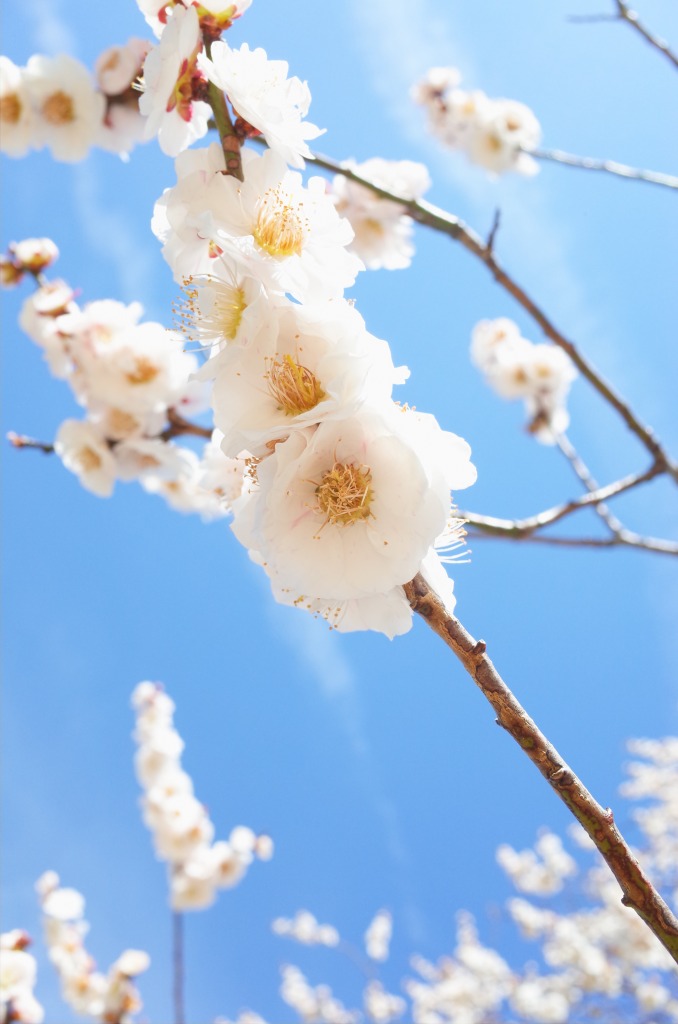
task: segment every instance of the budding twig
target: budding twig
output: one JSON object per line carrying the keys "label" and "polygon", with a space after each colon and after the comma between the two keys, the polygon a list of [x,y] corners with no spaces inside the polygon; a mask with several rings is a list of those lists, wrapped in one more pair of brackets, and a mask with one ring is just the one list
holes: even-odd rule
{"label": "budding twig", "polygon": [[459,218],[423,200],[407,199],[371,182],[350,168],[322,155],[316,154],[307,159],[313,164],[363,186],[382,198],[400,204],[408,215],[417,222],[447,235],[459,243],[483,263],[497,282],[537,323],[549,339],[565,351],[582,374],[607,403],[613,407],[660,467],[660,472],[667,472],[678,483],[678,469],[650,428],[641,422],[629,405],[579,351],[574,344],[562,334],[532,298],[499,264],[491,246],[487,243]]}
{"label": "budding twig", "polygon": [[501,677],[487,655],[485,641],[475,641],[456,618],[448,614],[438,596],[419,573],[404,589],[410,605],[444,641],[457,657],[495,711],[498,722],[520,746],[592,839],[622,889],[622,904],[635,910],[678,964],[678,921],[644,873],[614,822],[612,810],[602,808],[525,711]]}
{"label": "budding twig", "polygon": [[674,189],[678,189],[678,177],[664,173],[637,168],[614,161],[594,158],[577,156],[557,149],[545,150],[532,150],[524,150],[535,159],[554,162],[581,169],[604,172],[618,176]]}

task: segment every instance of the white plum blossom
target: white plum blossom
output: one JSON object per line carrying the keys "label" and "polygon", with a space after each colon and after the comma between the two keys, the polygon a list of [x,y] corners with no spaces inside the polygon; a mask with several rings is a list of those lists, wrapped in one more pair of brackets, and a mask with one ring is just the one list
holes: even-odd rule
{"label": "white plum blossom", "polygon": [[[413,223],[401,204],[380,197],[370,189],[341,175],[336,175],[332,182],[332,193],[338,212],[348,219],[356,235],[349,248],[362,260],[368,269],[401,269],[410,265],[415,250],[412,241]],[[345,165],[361,177],[388,191],[405,199],[419,199],[430,186],[430,177],[424,165],[410,161],[387,161],[380,158],[373,158],[360,164],[348,160]]]}
{"label": "white plum blossom", "polygon": [[250,7],[252,0],[202,0],[199,4],[190,0],[143,0],[137,0],[138,5],[147,22],[157,36],[160,37],[168,21],[168,15],[177,5],[186,7],[193,6],[198,9],[201,25],[217,34],[226,29]]}
{"label": "white plum blossom", "polygon": [[57,434],[54,444],[55,451],[67,469],[77,475],[83,487],[100,497],[109,497],[113,492],[116,476],[116,462],[106,440],[92,423],[69,419],[63,422]]}
{"label": "white plum blossom", "polygon": [[[101,1024],[112,1021],[122,1024],[131,1024],[134,1015],[142,1009],[142,1004],[133,979],[148,969],[150,962],[147,952],[134,949],[125,950],[111,967],[107,975],[96,970],[96,964],[84,945],[84,937],[88,929],[84,916],[85,900],[77,890],[61,888],[58,875],[50,870],[39,879],[35,887],[41,903],[45,936],[49,957],[59,974],[63,999],[77,1012]],[[22,1017],[13,1019],[28,1020]]]}
{"label": "white plum blossom", "polygon": [[64,54],[51,58],[35,54],[29,60],[25,70],[25,78],[35,117],[33,145],[37,147],[47,146],[55,159],[67,162],[76,162],[84,158],[90,148],[94,143],[105,113],[106,103],[104,96],[95,89],[88,71],[80,62]]}
{"label": "white plum blossom", "polygon": [[31,943],[30,936],[22,930],[16,929],[0,935],[0,1020],[18,1022],[25,1024],[42,1024],[44,1017],[43,1007],[36,1001],[33,991],[36,981],[37,968],[35,958],[25,950]]}
{"label": "white plum blossom", "polygon": [[364,1006],[368,1019],[376,1024],[386,1024],[403,1016],[407,1009],[406,1001],[402,997],[394,995],[386,991],[381,983],[377,981],[370,981],[364,991]]}
{"label": "white plum blossom", "polygon": [[268,59],[265,51],[259,47],[253,50],[245,43],[238,49],[232,49],[226,42],[218,41],[213,44],[211,60],[204,57],[199,58],[199,65],[210,80],[226,93],[236,114],[265,138],[269,147],[293,167],[301,168],[305,166],[304,158],[312,155],[306,142],[323,134],[323,130],[304,120],[311,102],[311,95],[307,84],[296,77],[288,78],[288,62]]}
{"label": "white plum blossom", "polygon": [[566,403],[570,385],[577,375],[577,371],[567,353],[552,344],[535,344],[522,337],[516,324],[505,317],[490,321],[482,321],[474,328],[471,345],[471,358],[495,392],[506,399],[523,398],[529,418],[528,429],[541,443],[554,444],[558,436],[566,430],[569,420]]}
{"label": "white plum blossom", "polygon": [[281,968],[282,980],[280,994],[283,1001],[298,1013],[302,1020],[316,1022],[316,1024],[358,1024],[360,1017],[358,1013],[346,1010],[342,1003],[332,995],[331,989],[327,985],[311,986],[302,972],[294,965],[286,965]]}
{"label": "white plum blossom", "polygon": [[159,44],[150,51],[144,63],[144,90],[138,106],[141,112],[147,119],[146,138],[157,136],[162,152],[174,157],[197,139],[206,134],[211,110],[208,103],[193,98],[194,85],[200,77],[197,65],[197,57],[203,43],[197,11],[192,5],[188,10],[178,5],[173,11],[163,32]]}
{"label": "white plum blossom", "polygon": [[373,918],[365,934],[365,946],[367,954],[371,959],[382,962],[388,959],[389,948],[392,932],[392,916],[388,910],[381,910]]}
{"label": "white plum blossom", "polygon": [[133,36],[124,45],[115,45],[106,49],[96,60],[94,70],[98,86],[102,92],[109,96],[119,96],[130,88],[138,76],[151,45],[148,41]]}
{"label": "white plum blossom", "polygon": [[403,373],[394,369],[388,344],[369,334],[359,313],[343,299],[319,304],[298,305],[289,303],[269,312],[270,321],[276,324],[278,331],[261,336],[244,347],[231,347],[219,359],[213,394],[215,424],[224,434],[222,447],[226,455],[234,457],[244,450],[255,456],[269,455],[272,442],[286,438],[290,432],[332,419],[346,419],[368,402],[375,405],[389,400],[393,384],[401,380]]}
{"label": "white plum blossom", "polygon": [[0,151],[14,157],[23,157],[34,144],[34,119],[33,108],[26,78],[25,70],[17,66],[5,56],[0,56]]}
{"label": "white plum blossom", "polygon": [[145,791],[141,801],[143,820],[151,831],[157,856],[169,863],[170,904],[176,911],[204,909],[213,903],[219,889],[232,887],[242,879],[255,856],[263,860],[268,859],[272,851],[270,842],[264,842],[250,829],[240,826],[233,829],[228,840],[213,842],[215,828],[204,807],[194,796],[192,781],[180,764],[184,744],[173,724],[174,703],[157,683],[142,682],[134,690],[131,701],[136,713],[135,738],[138,744],[135,765],[138,778]]}
{"label": "white plum blossom", "polygon": [[535,845],[534,850],[526,850],[519,853],[507,844],[501,844],[497,850],[497,861],[520,891],[545,895],[551,895],[562,890],[566,878],[576,875],[576,864],[572,857],[564,850],[562,842],[558,836],[546,830],[540,836]]}
{"label": "white plum blossom", "polygon": [[413,87],[411,95],[414,101],[426,109],[429,130],[447,147],[464,151],[471,161],[484,167],[493,177],[510,170],[530,176],[537,172],[538,166],[529,153],[538,147],[541,137],[541,128],[533,112],[524,104],[511,99],[492,99],[480,90],[468,92],[459,88],[460,76],[456,68],[431,68],[423,80]]}
{"label": "white plum blossom", "polygon": [[312,913],[306,910],[298,910],[293,919],[277,918],[272,923],[272,929],[275,934],[293,939],[304,945],[321,945],[335,948],[340,942],[339,932],[333,926],[320,924]]}

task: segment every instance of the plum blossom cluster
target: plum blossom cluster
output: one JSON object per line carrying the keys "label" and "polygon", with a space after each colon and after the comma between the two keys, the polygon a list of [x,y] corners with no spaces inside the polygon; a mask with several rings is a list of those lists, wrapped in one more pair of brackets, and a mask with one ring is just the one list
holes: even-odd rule
{"label": "plum blossom cluster", "polygon": [[250,2],[229,4],[218,0],[207,0],[198,4],[168,3],[157,12],[157,3],[139,0],[140,7],[159,37],[159,43],[151,49],[144,66],[143,87],[140,109],[146,120],[146,138],[156,137],[163,152],[174,157],[207,132],[212,109],[207,101],[211,84],[225,93],[231,105],[237,130],[241,138],[263,134],[268,145],[294,166],[304,167],[304,157],[311,156],[307,142],[321,134],[321,130],[305,120],[311,97],[306,83],[295,77],[288,77],[288,63],[269,59],[262,48],[251,50],[246,43],[236,50],[218,38],[248,6]]}
{"label": "plum blossom cluster", "polygon": [[[338,212],[349,221],[354,232],[354,237],[348,248],[360,258],[367,269],[404,269],[410,265],[414,252],[413,237],[413,222],[400,204],[380,197],[373,191],[343,175],[336,175],[331,184],[331,192]],[[347,160],[345,167],[383,189],[406,200],[419,200],[430,186],[430,178],[427,168],[422,164],[410,161],[388,161],[381,158],[373,158],[362,163]]]}
{"label": "plum blossom cluster", "polygon": [[242,880],[254,859],[267,860],[273,855],[273,843],[267,835],[257,835],[246,826],[236,826],[227,840],[213,841],[215,829],[204,806],[195,797],[191,777],[182,769],[181,758],[184,743],[173,725],[174,703],[158,683],[142,682],[134,690],[132,701],[136,714],[135,738],[138,745],[135,762],[136,773],[144,792],[141,802],[143,820],[152,833],[156,855],[169,864],[170,904],[176,911],[204,909],[213,903],[220,889],[232,888]]}
{"label": "plum blossom cluster", "polygon": [[435,67],[430,69],[425,77],[413,87],[411,95],[414,101],[425,109],[428,128],[445,147],[464,152],[470,160],[494,175],[512,171],[527,175],[534,175],[539,167],[529,153],[538,147],[541,137],[541,128],[533,112],[524,104],[515,100],[501,98],[493,99],[480,90],[468,91],[458,88],[462,77],[455,67]]}
{"label": "plum blossom cluster", "polygon": [[30,936],[23,930],[15,929],[0,935],[0,1024],[11,1024],[16,1021],[25,1024],[42,1024],[44,1017],[44,1010],[33,994],[37,970],[35,958],[26,951],[31,942]]}
{"label": "plum blossom cluster", "polygon": [[44,932],[49,958],[55,967],[60,978],[62,995],[66,1003],[77,1013],[101,1024],[131,1024],[134,1015],[143,1007],[133,979],[148,969],[150,962],[147,952],[128,948],[113,964],[106,975],[97,970],[95,962],[85,947],[84,939],[89,927],[84,919],[85,900],[77,890],[61,887],[58,875],[49,870],[35,883],[42,909]]}
{"label": "plum blossom cluster", "polygon": [[333,926],[319,924],[315,916],[308,911],[303,909],[298,911],[292,919],[280,918],[275,919],[272,924],[272,929],[275,934],[289,937],[305,945],[321,945],[332,947],[339,945],[340,937],[338,931]]}
{"label": "plum blossom cluster", "polygon": [[[489,1020],[533,1024],[575,1024],[588,1019],[649,1021],[653,1024],[678,1024],[678,981],[672,959],[635,913],[622,906],[619,887],[599,861],[584,873],[556,834],[543,829],[532,849],[518,851],[502,844],[496,857],[517,890],[534,898],[514,897],[508,903],[509,913],[525,939],[539,943],[537,954],[521,971],[481,941],[476,923],[468,911],[458,913],[456,945],[452,953],[434,963],[418,954],[411,958],[412,973],[400,983],[406,998],[389,992],[376,977],[364,987],[362,1012],[344,1007],[326,985],[312,985],[296,966],[283,967],[282,997],[302,1020],[342,1024],[362,1019],[381,1024],[403,1019],[418,1024],[486,1024]],[[666,895],[678,898],[678,739],[671,737],[660,740],[633,740],[628,745],[635,758],[627,767],[628,780],[620,788],[625,797],[643,802],[632,814],[639,826],[642,849],[638,858]],[[294,919],[274,921],[274,931],[308,945],[321,945],[319,930],[333,927],[319,924],[308,911],[299,911]],[[387,961],[392,916],[379,910],[365,934],[365,953],[378,964]],[[595,854],[595,847],[579,825],[573,825],[572,837],[581,849]],[[338,937],[333,944],[356,961],[360,952]],[[264,1024],[248,1011],[238,1019],[238,1024]]]}
{"label": "plum blossom cluster", "polygon": [[547,343],[535,344],[521,336],[519,327],[508,318],[480,321],[473,330],[470,354],[473,363],[482,373],[486,381],[497,394],[506,399],[523,399],[529,420],[527,429],[542,443],[553,444],[569,425],[569,416],[566,406],[569,389],[577,374],[576,368],[567,354],[562,349]]}
{"label": "plum blossom cluster", "polygon": [[[218,435],[185,419],[209,406],[208,385],[189,380],[199,367],[196,355],[184,351],[184,336],[157,323],[141,320],[141,304],[126,305],[113,300],[100,300],[78,305],[73,289],[63,280],[46,281],[43,272],[59,253],[49,239],[28,239],[12,245],[0,266],[0,273],[5,283],[17,283],[26,272],[38,278],[38,287],[25,301],[20,316],[20,327],[42,350],[52,374],[68,382],[78,403],[86,409],[85,420],[66,419],[57,434],[53,447],[67,469],[76,474],[84,487],[101,498],[112,495],[116,481],[136,481],[148,492],[160,495],[174,508],[212,518],[227,515],[231,502],[240,495],[247,469],[244,461],[227,459],[221,452]],[[200,456],[174,439],[190,434],[209,438]]]}
{"label": "plum blossom cluster", "polygon": [[176,162],[178,182],[157,202],[153,224],[176,280],[188,288],[187,330],[211,353],[199,376],[213,379],[214,422],[223,435],[222,451],[228,458],[247,457],[256,481],[233,506],[233,532],[268,574],[277,600],[320,614],[339,630],[378,629],[392,636],[409,630],[413,618],[402,587],[420,570],[435,576],[433,583],[453,606],[452,585],[441,564],[434,544],[443,534],[452,545],[459,536],[459,523],[451,523],[450,489],[469,486],[476,479],[467,443],[441,429],[434,418],[394,404],[392,387],[406,378],[406,371],[394,367],[387,343],[370,334],[355,307],[342,295],[363,265],[348,249],[354,233],[346,220],[340,217],[320,177],[306,183],[274,152],[242,154],[244,182],[225,174],[225,159],[219,145],[182,154]]}
{"label": "plum blossom cluster", "polygon": [[125,157],[135,145],[143,140],[144,120],[139,111],[139,94],[134,87],[151,44],[141,39],[131,38],[124,44],[107,48],[96,61],[94,79],[87,68],[75,58],[63,54],[53,57],[33,54],[25,67],[19,67],[6,57],[0,55],[0,150],[14,157],[23,157],[29,150],[47,147],[55,160],[74,163],[85,158],[91,148],[96,146]]}

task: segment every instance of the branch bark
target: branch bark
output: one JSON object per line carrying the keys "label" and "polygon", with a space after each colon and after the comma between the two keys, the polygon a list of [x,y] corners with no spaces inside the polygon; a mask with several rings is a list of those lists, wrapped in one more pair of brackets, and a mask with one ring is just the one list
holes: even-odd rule
{"label": "branch bark", "polygon": [[416,222],[445,234],[459,243],[484,264],[495,280],[536,322],[548,338],[568,354],[581,373],[608,404],[612,406],[640,442],[650,453],[654,461],[678,483],[678,467],[671,459],[651,429],[642,422],[627,403],[563,333],[559,331],[550,319],[521,286],[501,266],[495,256],[493,244],[486,242],[459,218],[425,201],[404,198],[371,182],[350,168],[322,155],[314,154],[308,162],[363,186],[382,198],[400,204],[408,215]]}
{"label": "branch bark", "polygon": [[646,876],[614,822],[613,813],[599,804],[524,710],[499,674],[487,655],[485,642],[475,640],[456,619],[448,613],[439,598],[421,575],[417,575],[404,589],[410,605],[443,640],[454,653],[495,711],[498,722],[518,744],[592,839],[622,889],[622,903],[635,911],[678,963],[678,920]]}
{"label": "branch bark", "polygon": [[[207,101],[210,105],[214,116],[214,120],[220,139],[226,162],[226,174],[234,177],[238,180],[243,181],[243,174],[241,156],[242,138],[236,131],[230,116],[224,94],[211,80],[208,84]],[[206,56],[211,59],[211,47],[212,39],[206,34],[203,38]]]}

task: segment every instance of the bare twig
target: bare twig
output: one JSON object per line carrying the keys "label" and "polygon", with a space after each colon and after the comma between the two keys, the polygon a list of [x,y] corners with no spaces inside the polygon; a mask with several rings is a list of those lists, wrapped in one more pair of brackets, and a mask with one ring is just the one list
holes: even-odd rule
{"label": "bare twig", "polygon": [[404,589],[411,606],[443,640],[455,654],[495,711],[498,722],[520,746],[592,839],[622,889],[622,903],[636,911],[678,964],[678,921],[644,873],[614,822],[612,811],[604,808],[597,802],[528,715],[507,686],[486,654],[485,641],[476,641],[455,618],[448,613],[439,598],[419,573]]}
{"label": "bare twig", "polygon": [[577,156],[557,149],[543,150],[531,150],[524,151],[537,160],[554,162],[573,167],[593,171],[605,172],[611,174],[633,180],[637,180],[673,189],[678,189],[678,177],[664,173],[637,168],[614,161],[594,158]]}
{"label": "bare twig", "polygon": [[[583,483],[588,492],[593,493],[599,489],[599,485],[566,435],[562,434],[556,437],[556,443],[559,449],[565,457],[579,480]],[[616,535],[623,532],[624,528],[621,522],[608,508],[604,502],[597,502],[595,508],[597,513],[606,524],[612,533]]]}
{"label": "bare twig", "polygon": [[10,430],[6,436],[11,445],[17,448],[30,448],[39,450],[46,454],[51,454],[55,451],[53,444],[42,442],[24,435],[20,435]]}
{"label": "bare twig", "polygon": [[167,441],[175,437],[183,435],[192,435],[202,437],[210,440],[213,432],[212,428],[202,426],[185,419],[173,408],[167,409],[167,418],[169,425],[159,436],[160,440]]}
{"label": "bare twig", "polygon": [[575,345],[558,330],[549,318],[529,295],[499,264],[491,247],[459,218],[425,201],[404,198],[371,182],[350,168],[322,155],[315,154],[308,160],[313,164],[363,186],[382,198],[400,204],[408,215],[417,222],[447,235],[459,243],[483,263],[497,282],[539,325],[547,337],[566,352],[583,375],[608,404],[613,407],[660,467],[661,472],[668,472],[678,483],[678,468],[672,461],[650,428],[642,423],[628,404],[577,349]]}
{"label": "bare twig", "polygon": [[[211,80],[208,84],[207,100],[213,111],[215,125],[218,131],[226,163],[226,174],[231,175],[242,182],[243,178],[241,155],[242,138],[236,131],[230,117],[224,94]],[[205,34],[203,39],[207,58],[211,58],[211,46],[212,40],[209,34]]]}
{"label": "bare twig", "polygon": [[184,989],[184,965],[183,914],[173,911],[172,918],[172,952],[173,974],[173,1011],[174,1017],[173,1024],[185,1024]]}
{"label": "bare twig", "polygon": [[494,529],[488,531],[480,527],[467,531],[468,538],[475,540],[505,539],[526,543],[575,548],[612,548],[626,546],[656,553],[678,556],[678,542],[668,541],[663,539],[643,536],[626,530],[608,537],[565,537],[541,534],[516,535],[510,532],[500,532]]}
{"label": "bare twig", "polygon": [[665,56],[674,66],[678,68],[678,57],[670,48],[666,41],[656,35],[640,22],[637,13],[623,0],[614,0],[617,9],[616,13],[610,14],[582,15],[571,16],[568,20],[577,23],[588,23],[618,21],[624,21],[633,28],[652,46]]}

